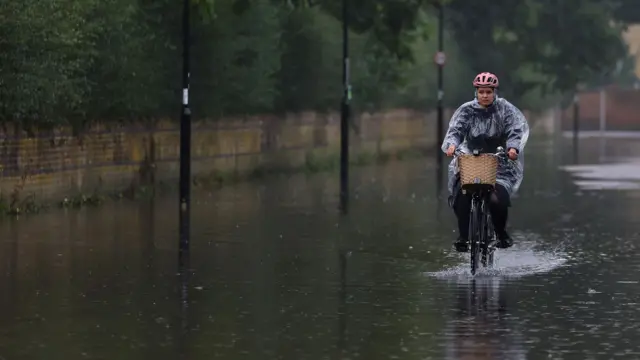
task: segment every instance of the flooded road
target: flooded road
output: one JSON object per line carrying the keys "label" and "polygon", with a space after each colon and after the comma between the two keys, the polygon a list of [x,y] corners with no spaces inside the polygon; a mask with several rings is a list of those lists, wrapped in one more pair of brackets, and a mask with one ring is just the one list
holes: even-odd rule
{"label": "flooded road", "polygon": [[[187,272],[178,267],[177,202],[173,197],[138,203],[110,203],[96,209],[61,210],[1,223],[0,332],[0,359],[493,359],[640,359],[639,327],[640,235],[638,188],[592,185],[612,180],[613,174],[627,174],[627,182],[640,182],[640,172],[631,155],[612,140],[602,148],[596,140],[584,139],[578,164],[597,167],[574,167],[569,145],[564,148],[536,142],[528,147],[524,184],[511,212],[510,227],[516,246],[496,252],[496,267],[470,277],[466,257],[451,250],[455,221],[428,161],[415,160],[352,170],[353,199],[348,216],[338,214],[338,174],[303,175],[235,185],[215,190],[194,190],[191,257]],[[618,161],[628,164],[617,172],[603,166]]]}

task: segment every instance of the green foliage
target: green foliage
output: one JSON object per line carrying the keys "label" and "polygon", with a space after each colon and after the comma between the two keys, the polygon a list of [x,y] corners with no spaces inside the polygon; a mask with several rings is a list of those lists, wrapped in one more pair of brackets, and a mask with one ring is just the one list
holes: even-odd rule
{"label": "green foliage", "polygon": [[340,23],[314,8],[303,7],[292,9],[283,15],[282,48],[281,62],[282,66],[278,75],[278,82],[279,96],[275,107],[280,111],[324,110],[336,107],[340,100],[341,94],[341,34]]}
{"label": "green foliage", "polygon": [[[422,36],[413,43],[411,49],[415,59],[404,73],[404,86],[397,89],[391,89],[394,104],[399,104],[405,107],[417,109],[433,108],[437,101],[437,67],[434,63],[433,58],[438,49],[437,38]],[[444,37],[444,42],[446,46],[447,62],[443,71],[445,96],[443,100],[446,106],[455,108],[465,101],[469,101],[473,95],[473,90],[471,86],[471,81],[474,75],[468,63],[455,45],[453,39],[447,30]],[[425,26],[435,23],[432,15],[422,14]]]}
{"label": "green foliage", "polygon": [[171,7],[158,3],[153,5],[141,6],[132,5],[131,0],[102,0],[96,2],[88,20],[88,32],[93,34],[93,65],[86,75],[91,88],[91,96],[87,100],[85,116],[106,120],[117,120],[129,118],[142,118],[150,116],[158,116],[168,110],[159,99],[170,99],[174,92],[168,86],[170,77],[177,78],[179,68],[172,59],[179,57],[177,49],[169,43],[155,41],[168,37],[169,33],[162,27],[173,23],[175,28],[179,18],[162,17],[170,12]]}
{"label": "green foliage", "polygon": [[194,110],[204,116],[217,117],[229,114],[265,112],[270,112],[277,96],[276,83],[276,76],[280,69],[280,41],[282,30],[280,25],[281,9],[266,0],[255,0],[250,7],[237,7],[233,1],[218,0],[216,4],[216,20],[211,22],[197,22],[194,27],[193,62],[192,77]]}
{"label": "green foliage", "polygon": [[636,0],[618,0],[614,2],[615,6],[614,15],[617,20],[627,23],[640,23],[640,3]]}
{"label": "green foliage", "polygon": [[512,97],[519,98],[538,87],[542,87],[543,91],[571,91],[578,84],[612,70],[618,59],[625,56],[627,50],[621,37],[621,26],[613,22],[614,2],[595,0],[576,0],[571,2],[552,0],[528,0],[524,1],[496,0],[489,6],[480,2],[453,0],[448,8],[451,13],[449,22],[454,30],[456,40],[475,71],[491,71],[499,74],[502,83]]}
{"label": "green foliage", "polygon": [[[178,116],[181,96],[182,2],[171,0],[23,0],[0,2],[0,121],[17,123],[26,128],[70,124],[79,129],[91,121],[125,121]],[[342,94],[342,0],[192,0],[191,100],[196,119],[261,113],[337,110]],[[489,4],[464,0],[447,0],[445,10],[447,64],[444,70],[445,104],[451,108],[472,97],[470,82],[474,73],[487,70],[500,74],[504,95],[524,107],[542,107],[550,96],[573,89],[578,83],[594,86],[609,82],[630,82],[632,65],[620,36],[621,26],[612,21],[614,15],[621,19],[618,4],[631,12],[633,6],[627,1],[577,0],[571,3],[553,0],[495,0]],[[432,60],[437,48],[437,0],[349,0],[351,81],[354,95],[353,104],[356,111],[375,111],[382,108],[405,107],[427,110],[435,108],[437,93],[437,69]]]}
{"label": "green foliage", "polygon": [[28,127],[36,122],[43,127],[58,120],[66,113],[72,112],[81,105],[89,90],[88,85],[83,81],[83,77],[92,61],[90,34],[84,32],[87,9],[92,5],[72,0],[49,1],[31,0],[0,2],[0,89],[0,119],[4,122],[15,122]]}

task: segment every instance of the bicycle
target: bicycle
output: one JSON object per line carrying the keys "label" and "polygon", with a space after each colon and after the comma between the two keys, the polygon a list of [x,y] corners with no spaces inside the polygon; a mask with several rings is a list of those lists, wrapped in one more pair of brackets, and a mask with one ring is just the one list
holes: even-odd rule
{"label": "bicycle", "polygon": [[485,268],[493,266],[496,241],[496,235],[494,230],[490,212],[488,208],[489,198],[495,186],[496,181],[499,157],[507,157],[503,147],[498,147],[496,153],[481,153],[476,149],[470,154],[466,154],[456,151],[457,157],[457,163],[463,195],[471,193],[471,205],[469,225],[470,257],[471,274],[475,275],[478,268],[478,259]]}

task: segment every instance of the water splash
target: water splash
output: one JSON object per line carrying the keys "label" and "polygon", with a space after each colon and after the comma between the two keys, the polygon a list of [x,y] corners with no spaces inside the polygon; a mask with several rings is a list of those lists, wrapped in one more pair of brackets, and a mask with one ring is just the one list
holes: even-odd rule
{"label": "water splash", "polygon": [[495,254],[494,266],[491,268],[480,268],[474,277],[470,274],[468,253],[459,254],[460,264],[454,266],[440,271],[424,273],[425,275],[442,279],[454,279],[460,281],[466,278],[471,279],[480,279],[488,277],[516,278],[541,273],[546,273],[554,270],[566,264],[570,257],[559,249],[551,250],[538,250],[539,243],[529,240],[516,243],[512,248],[505,250],[498,249]]}

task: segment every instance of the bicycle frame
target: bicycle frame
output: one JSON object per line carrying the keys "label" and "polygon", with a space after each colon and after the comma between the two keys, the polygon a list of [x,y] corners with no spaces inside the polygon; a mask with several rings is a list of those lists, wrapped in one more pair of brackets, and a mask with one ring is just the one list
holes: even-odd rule
{"label": "bicycle frame", "polygon": [[[471,195],[471,203],[469,223],[470,258],[471,274],[475,275],[479,262],[485,267],[493,266],[495,246],[495,234],[490,211],[488,207],[490,196],[494,189],[494,185],[480,184],[468,184],[462,186],[463,193]],[[502,147],[498,147],[497,151],[494,155],[502,157],[507,155]],[[472,154],[479,155],[476,149]],[[457,150],[456,154],[461,154]]]}
{"label": "bicycle frame", "polygon": [[472,185],[473,189],[471,195],[471,203],[469,227],[470,255],[471,274],[474,276],[480,264],[484,267],[489,267],[493,265],[495,246],[495,235],[490,211],[488,207],[490,195],[493,190],[492,186]]}

